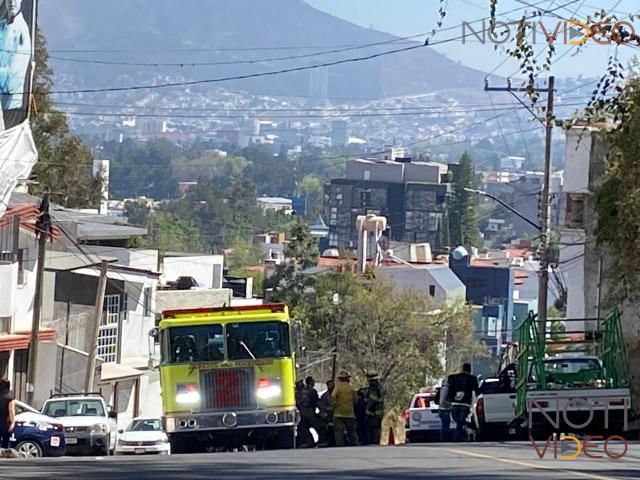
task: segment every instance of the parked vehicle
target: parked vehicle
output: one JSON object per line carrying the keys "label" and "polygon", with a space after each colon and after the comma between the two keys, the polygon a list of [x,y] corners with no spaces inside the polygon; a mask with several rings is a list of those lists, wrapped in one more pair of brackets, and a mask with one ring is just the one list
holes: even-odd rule
{"label": "parked vehicle", "polygon": [[162,418],[143,418],[139,417],[133,419],[126,430],[119,430],[115,453],[117,455],[124,455],[131,454],[135,455],[148,454],[170,454],[170,445],[169,440],[162,428]]}
{"label": "parked vehicle", "polygon": [[116,420],[117,416],[107,404],[100,394],[89,393],[91,394],[56,394],[45,402],[42,411],[46,415],[53,417],[64,426],[67,453],[108,455],[115,447],[116,435]]}
{"label": "parked vehicle", "polygon": [[[409,443],[416,443],[428,441],[436,441],[440,439],[441,423],[439,415],[438,398],[438,392],[415,393],[408,408],[405,412],[405,416],[406,438]],[[456,425],[452,418],[451,423],[451,429],[455,429]]]}
{"label": "parked vehicle", "polygon": [[510,426],[510,422],[516,417],[516,391],[515,386],[502,384],[498,378],[486,378],[480,384],[480,392],[471,410],[471,423],[475,431],[475,440],[500,438],[515,434],[516,430]]}
{"label": "parked vehicle", "polygon": [[[537,438],[546,439],[550,432],[566,432],[594,434],[603,434],[607,432],[624,432],[628,426],[626,420],[634,415],[631,402],[631,377],[619,312],[615,311],[604,320],[562,320],[569,325],[567,334],[541,337],[535,315],[530,315],[519,328],[518,356],[517,411],[522,425],[526,425],[530,434]],[[578,322],[584,330],[579,332],[572,322]]]}
{"label": "parked vehicle", "polygon": [[43,415],[35,409],[19,401],[15,401],[16,415],[16,425],[11,437],[10,446],[15,449],[32,457],[58,457],[65,454],[65,439],[63,425],[56,421],[56,419]]}

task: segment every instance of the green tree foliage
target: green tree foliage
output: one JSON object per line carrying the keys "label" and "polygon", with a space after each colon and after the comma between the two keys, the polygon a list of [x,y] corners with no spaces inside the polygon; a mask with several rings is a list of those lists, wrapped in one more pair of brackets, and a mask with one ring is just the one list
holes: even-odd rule
{"label": "green tree foliage", "polygon": [[452,199],[449,208],[449,225],[451,233],[451,241],[454,246],[463,245],[468,249],[472,247],[481,247],[482,245],[478,224],[478,202],[476,194],[466,191],[465,188],[475,188],[476,184],[476,177],[474,167],[471,158],[465,153],[461,158],[458,166],[454,173],[452,185]]}
{"label": "green tree foliage", "polygon": [[[371,279],[345,271],[338,273],[327,273],[317,278],[294,313],[304,326],[306,347],[314,351],[331,351],[337,337],[338,366],[351,371],[355,378],[355,382],[364,384],[366,374],[372,372],[379,373],[387,396],[388,407],[404,407],[415,392],[426,385],[427,378],[434,379],[441,378],[447,370],[444,364],[445,352],[458,369],[462,360],[469,360],[472,349],[478,347],[473,340],[473,325],[469,308],[462,305],[437,309],[431,297],[423,292],[395,289],[393,284],[380,279]],[[333,293],[339,293],[341,301],[338,306],[332,303]]]}
{"label": "green tree foliage", "polygon": [[144,226],[148,229],[148,235],[136,243],[135,247],[156,249],[162,252],[178,252],[201,253],[206,251],[206,243],[202,237],[198,228],[191,220],[180,217],[170,212],[158,210],[153,212],[147,208],[129,202],[126,207],[126,214],[132,223]]}
{"label": "green tree foliage", "polygon": [[285,249],[285,255],[286,261],[278,266],[275,273],[264,282],[265,289],[272,289],[271,297],[273,300],[286,302],[289,306],[294,307],[302,300],[305,289],[313,283],[313,276],[303,275],[303,271],[317,265],[317,260],[319,255],[316,238],[312,236],[308,225],[299,218],[291,230],[290,240]]}
{"label": "green tree foliage", "polygon": [[314,219],[322,212],[323,207],[324,195],[323,184],[320,178],[314,175],[306,175],[299,184],[299,191],[302,196],[306,197],[307,203],[307,218]]}
{"label": "green tree foliage", "polygon": [[252,242],[241,238],[236,238],[231,245],[232,252],[227,255],[224,262],[232,274],[238,273],[248,267],[260,265],[262,263],[263,255],[262,250]]}
{"label": "green tree foliage", "polygon": [[145,196],[157,199],[171,198],[177,196],[177,181],[171,174],[171,163],[182,153],[179,148],[165,139],[151,140],[142,144],[126,138],[122,143],[118,142],[108,142],[103,145],[101,154],[112,162],[110,176],[112,195],[116,197],[132,197]]}
{"label": "green tree foliage", "polygon": [[601,142],[608,147],[606,179],[596,194],[595,201],[597,216],[597,226],[596,233],[599,246],[607,252],[609,261],[605,267],[612,284],[609,294],[609,300],[613,302],[631,301],[640,299],[640,263],[636,261],[640,235],[640,157],[640,82],[640,78],[633,78],[616,99],[615,112],[604,112],[614,114],[618,119],[613,130],[601,133]]}
{"label": "green tree foliage", "polygon": [[36,33],[34,84],[33,94],[35,101],[35,107],[31,119],[31,126],[35,143],[38,153],[38,161],[34,167],[33,174],[39,183],[30,188],[33,194],[39,195],[45,190],[49,189],[52,201],[67,207],[97,207],[99,200],[102,181],[92,175],[93,157],[90,151],[77,136],[71,135],[65,114],[56,109],[51,96],[53,70],[48,65],[48,53],[45,39],[39,29]]}

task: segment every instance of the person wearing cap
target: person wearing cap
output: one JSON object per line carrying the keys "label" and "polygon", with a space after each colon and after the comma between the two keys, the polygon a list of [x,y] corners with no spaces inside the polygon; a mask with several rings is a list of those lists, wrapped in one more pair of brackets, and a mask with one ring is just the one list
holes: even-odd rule
{"label": "person wearing cap", "polygon": [[380,445],[381,427],[384,414],[384,395],[380,380],[379,375],[375,374],[368,374],[367,379],[369,384],[366,397],[367,401],[366,411],[368,432],[369,442],[374,445]]}
{"label": "person wearing cap", "polygon": [[356,423],[354,407],[357,399],[355,390],[350,383],[351,376],[348,372],[343,370],[338,377],[338,382],[332,394],[332,398],[334,407],[334,417],[335,439],[336,446],[340,447],[345,445],[345,440],[347,440],[351,446],[356,446],[359,444],[356,430]]}

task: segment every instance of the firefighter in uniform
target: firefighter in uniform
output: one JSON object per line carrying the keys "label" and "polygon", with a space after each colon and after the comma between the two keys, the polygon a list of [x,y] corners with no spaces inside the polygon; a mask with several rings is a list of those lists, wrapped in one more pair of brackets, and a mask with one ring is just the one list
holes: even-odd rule
{"label": "firefighter in uniform", "polygon": [[366,411],[369,440],[372,445],[380,445],[381,427],[384,414],[384,396],[382,387],[380,383],[379,375],[375,374],[368,374],[367,379],[369,384],[367,394],[367,406]]}

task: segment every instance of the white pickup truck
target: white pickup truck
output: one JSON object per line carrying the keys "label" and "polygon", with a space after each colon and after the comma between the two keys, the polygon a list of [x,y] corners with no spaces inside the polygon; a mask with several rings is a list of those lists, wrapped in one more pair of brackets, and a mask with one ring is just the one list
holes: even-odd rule
{"label": "white pickup truck", "polygon": [[45,402],[42,409],[42,413],[57,420],[64,428],[67,453],[109,455],[110,451],[114,451],[117,432],[116,419],[117,415],[105,401],[100,394],[86,394],[80,393],[66,395],[58,394],[54,395]]}
{"label": "white pickup truck", "polygon": [[477,439],[518,434],[524,433],[518,428],[525,425],[534,438],[547,438],[549,432],[554,431],[600,433],[604,431],[623,432],[631,403],[630,388],[605,388],[604,383],[606,376],[601,360],[596,356],[573,355],[559,355],[543,359],[547,383],[544,389],[538,387],[536,375],[532,368],[527,372],[528,384],[526,395],[526,417],[515,423],[517,394],[512,385],[501,385],[497,378],[487,378],[480,384],[480,393],[471,411],[471,416],[476,432]]}
{"label": "white pickup truck", "polygon": [[607,374],[600,359],[596,356],[574,355],[558,355],[544,359],[544,368],[548,388],[541,389],[531,388],[537,384],[535,372],[531,369],[528,379],[530,383],[526,396],[527,418],[530,433],[536,438],[546,438],[547,434],[553,431],[599,433],[613,432],[620,433],[626,429],[631,405],[631,393],[629,388],[606,388]]}
{"label": "white pickup truck", "polygon": [[477,440],[492,438],[501,438],[506,436],[515,434],[515,431],[509,427],[509,422],[515,418],[516,414],[516,391],[513,385],[501,385],[498,378],[486,378],[480,384],[480,393],[476,399],[471,411],[471,416],[472,424],[475,429],[475,436]]}

